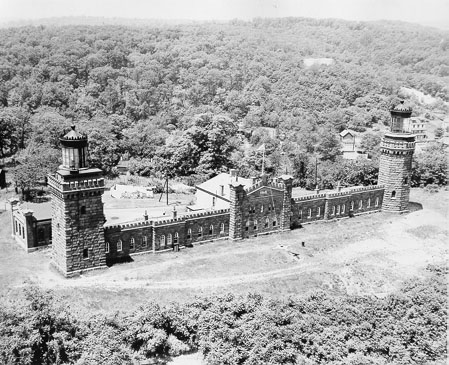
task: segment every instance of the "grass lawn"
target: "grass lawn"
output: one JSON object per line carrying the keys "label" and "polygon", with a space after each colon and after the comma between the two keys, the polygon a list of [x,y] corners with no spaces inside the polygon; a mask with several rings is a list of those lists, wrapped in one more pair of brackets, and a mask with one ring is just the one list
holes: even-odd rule
{"label": "grass lawn", "polygon": [[[404,280],[423,273],[426,265],[444,262],[447,256],[447,212],[449,193],[442,191],[432,195],[420,189],[413,189],[411,197],[413,210],[410,214],[398,215],[379,213],[335,221],[307,225],[303,228],[289,232],[239,241],[217,241],[182,250],[178,253],[145,254],[133,257],[133,262],[115,265],[108,269],[89,273],[78,278],[66,280],[50,269],[50,249],[26,255],[13,241],[10,236],[9,212],[0,211],[0,295],[15,296],[21,295],[21,288],[31,282],[53,290],[67,299],[75,306],[88,308],[92,311],[113,312],[117,310],[130,310],[149,300],[165,303],[172,301],[187,301],[195,296],[232,292],[239,294],[258,292],[279,298],[306,293],[320,288],[336,295],[343,293],[382,296],[395,290]],[[306,247],[301,247],[301,241],[305,241]]]}

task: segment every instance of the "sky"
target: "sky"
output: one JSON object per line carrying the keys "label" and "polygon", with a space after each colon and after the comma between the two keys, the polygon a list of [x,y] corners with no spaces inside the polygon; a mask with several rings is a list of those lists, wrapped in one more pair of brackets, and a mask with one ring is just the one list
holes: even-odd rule
{"label": "sky", "polygon": [[438,26],[438,23],[449,25],[449,0],[0,0],[0,19],[8,21],[68,16],[83,16],[152,19],[179,19],[206,20],[251,19],[257,17],[283,17],[287,16],[321,18],[337,18],[351,20],[398,20]]}

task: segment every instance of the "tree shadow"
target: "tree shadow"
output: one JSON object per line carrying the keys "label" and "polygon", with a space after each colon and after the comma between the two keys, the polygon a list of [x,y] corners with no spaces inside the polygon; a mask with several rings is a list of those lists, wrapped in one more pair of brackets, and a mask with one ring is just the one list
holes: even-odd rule
{"label": "tree shadow", "polygon": [[422,204],[417,202],[409,202],[408,204],[408,208],[410,212],[414,212],[417,211],[424,209],[423,208]]}

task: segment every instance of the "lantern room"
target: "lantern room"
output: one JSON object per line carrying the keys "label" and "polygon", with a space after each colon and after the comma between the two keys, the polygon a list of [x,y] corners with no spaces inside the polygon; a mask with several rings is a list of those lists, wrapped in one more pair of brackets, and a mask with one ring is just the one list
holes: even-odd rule
{"label": "lantern room", "polygon": [[71,125],[71,131],[59,139],[62,146],[62,166],[59,168],[72,171],[77,171],[81,169],[88,168],[87,163],[87,149],[88,143],[87,136],[80,133],[75,129],[75,125]]}
{"label": "lantern room", "polygon": [[412,112],[412,108],[404,103],[403,99],[397,106],[393,106],[390,110],[391,117],[390,130],[393,133],[411,133],[411,128],[410,119]]}

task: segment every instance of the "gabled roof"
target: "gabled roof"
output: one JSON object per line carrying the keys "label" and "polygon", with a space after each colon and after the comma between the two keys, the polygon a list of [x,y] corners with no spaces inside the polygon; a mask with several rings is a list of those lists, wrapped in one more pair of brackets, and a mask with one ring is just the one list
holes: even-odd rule
{"label": "gabled roof", "polygon": [[[231,177],[230,173],[221,173],[216,176],[206,181],[201,184],[197,185],[198,189],[206,192],[212,194],[214,194],[220,197],[221,196],[226,199],[229,199],[230,195],[230,191],[229,184],[236,181],[236,177]],[[239,176],[237,182],[245,187],[252,186],[252,179],[248,179],[240,177]],[[221,189],[220,185],[224,187],[224,193],[225,194],[221,195]]]}
{"label": "gabled roof", "polygon": [[347,135],[348,134],[349,134],[354,137],[356,134],[356,133],[347,129],[339,133],[341,137],[343,137]]}

